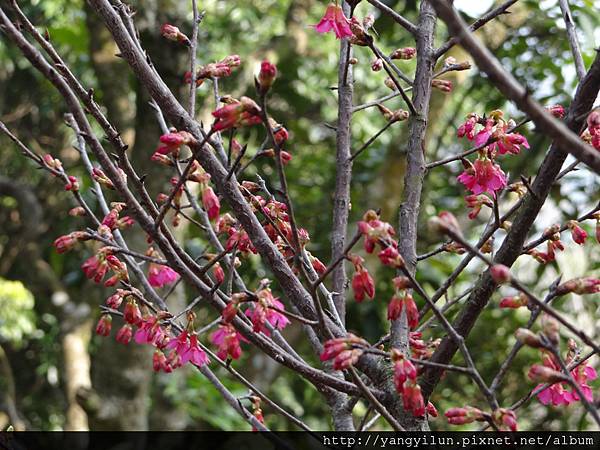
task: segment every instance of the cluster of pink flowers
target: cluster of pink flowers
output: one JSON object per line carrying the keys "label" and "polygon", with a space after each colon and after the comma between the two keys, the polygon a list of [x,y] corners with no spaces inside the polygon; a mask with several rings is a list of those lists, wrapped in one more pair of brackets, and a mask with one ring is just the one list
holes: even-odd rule
{"label": "cluster of pink flowers", "polygon": [[328,361],[333,360],[333,368],[336,370],[344,370],[355,364],[363,353],[363,348],[369,344],[363,339],[349,332],[346,337],[331,339],[325,342],[323,351],[320,356],[321,361]]}
{"label": "cluster of pink flowers", "polygon": [[[545,405],[551,404],[554,406],[567,405],[580,400],[579,396],[576,390],[567,383],[565,377],[561,372],[561,367],[553,355],[549,354],[546,350],[543,350],[542,363],[541,365],[536,364],[532,365],[528,373],[528,377],[534,381],[542,382],[534,389],[538,390],[546,383],[551,383],[551,385],[540,391],[537,396],[541,403]],[[583,394],[588,401],[593,401],[593,392],[587,381],[597,379],[597,371],[586,361],[571,370],[571,374]],[[568,365],[576,361],[576,357],[578,353],[576,344],[573,340],[569,340],[569,350],[564,362]]]}
{"label": "cluster of pink flowers", "polygon": [[[558,224],[554,224],[544,230],[542,237],[546,239],[547,250],[545,252],[535,248],[528,251],[528,254],[542,264],[546,264],[555,261],[557,251],[563,251],[565,247],[560,235],[562,227]],[[571,233],[571,237],[574,242],[579,245],[584,245],[588,237],[588,233],[580,225],[576,220],[569,220],[565,226]],[[596,239],[600,244],[600,213],[596,213],[593,217],[596,221]]]}
{"label": "cluster of pink flowers", "polygon": [[497,191],[506,187],[507,183],[506,175],[495,161],[498,155],[511,154],[520,154],[521,147],[530,148],[527,139],[522,135],[515,132],[510,132],[516,125],[513,120],[504,121],[502,111],[497,110],[490,113],[489,117],[481,117],[476,114],[470,114],[467,119],[459,128],[457,133],[458,137],[464,137],[473,142],[476,147],[481,147],[478,153],[478,157],[474,163],[464,160],[465,170],[457,179],[474,194],[467,200],[471,208],[477,208],[477,212],[469,215],[470,219],[475,217],[483,205],[489,205],[489,199],[481,198],[480,194],[489,193],[494,197]]}
{"label": "cluster of pink flowers", "polygon": [[[417,383],[417,370],[411,361],[396,349],[391,349],[391,359],[394,366],[394,383],[397,391],[402,395],[404,411],[410,411],[413,416],[418,417],[424,417],[426,409],[420,387]],[[430,402],[427,410],[435,411],[433,417],[437,416],[437,412]]]}
{"label": "cluster of pink flowers", "polygon": [[[106,300],[106,306],[114,310],[118,310],[123,306],[123,318],[125,322],[116,335],[116,341],[127,345],[133,338],[137,344],[150,344],[157,348],[153,355],[153,367],[155,371],[162,371],[169,373],[189,362],[197,366],[208,364],[209,358],[200,346],[197,335],[193,332],[193,313],[188,314],[188,326],[176,337],[172,337],[169,320],[172,316],[168,312],[162,311],[154,315],[149,313],[146,308],[142,311],[139,306],[132,291],[117,289],[115,293]],[[96,328],[96,333],[102,336],[110,336],[112,319],[109,314],[103,314]]]}
{"label": "cluster of pink flowers", "polygon": [[396,320],[400,317],[403,310],[405,310],[410,329],[413,330],[417,327],[419,319],[419,313],[414,300],[410,292],[411,283],[409,279],[405,277],[395,277],[393,281],[395,292],[388,305],[388,309],[387,316],[388,320]]}
{"label": "cluster of pink flowers", "polygon": [[211,113],[216,120],[212,127],[213,131],[221,131],[233,128],[256,125],[262,123],[261,111],[260,107],[250,98],[243,96],[238,100],[228,97],[226,105]]}

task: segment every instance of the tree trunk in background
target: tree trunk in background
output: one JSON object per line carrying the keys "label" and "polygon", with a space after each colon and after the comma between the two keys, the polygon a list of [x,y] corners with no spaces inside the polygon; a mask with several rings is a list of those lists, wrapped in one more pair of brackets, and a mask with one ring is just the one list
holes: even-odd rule
{"label": "tree trunk in background", "polygon": [[[95,37],[90,43],[90,53],[99,91],[98,101],[107,108],[107,115],[130,147],[129,156],[139,175],[145,177],[145,183],[150,195],[154,197],[166,188],[165,168],[150,161],[150,157],[157,145],[161,133],[154,110],[149,105],[150,98],[138,82],[134,81],[134,97],[130,84],[132,79],[129,67],[121,59],[114,57],[118,50],[105,27],[98,18],[86,7],[90,35]],[[151,364],[152,347],[131,344],[126,347],[112,339],[102,339],[93,360],[93,384],[95,392],[102,404],[91,424],[91,429],[132,430],[146,430],[150,428],[169,429],[179,429],[186,424],[172,412],[177,408],[161,396],[162,388],[157,389],[156,405],[169,410],[171,414],[161,414],[154,426],[150,426],[149,407],[153,375]],[[143,45],[159,72],[174,92],[183,91],[183,74],[186,69],[188,54],[185,48],[161,38],[159,31],[162,23],[176,21],[180,23],[189,11],[189,2],[183,2],[150,0],[139,3],[134,19]],[[135,230],[124,235],[131,248],[144,253],[148,246],[144,233]],[[170,298],[169,303],[181,302],[185,290],[178,289]],[[118,329],[120,322],[113,325]]]}

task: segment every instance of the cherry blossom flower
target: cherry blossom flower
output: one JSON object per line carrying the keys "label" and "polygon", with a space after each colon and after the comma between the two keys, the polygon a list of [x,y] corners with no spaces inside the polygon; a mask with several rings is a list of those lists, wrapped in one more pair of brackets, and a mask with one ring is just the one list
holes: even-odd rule
{"label": "cherry blossom flower", "polygon": [[117,333],[116,337],[116,341],[126,345],[130,342],[132,338],[133,332],[131,325],[127,324],[126,324],[121,327]]}
{"label": "cherry blossom flower", "polygon": [[409,327],[412,330],[417,327],[419,318],[418,310],[411,294],[409,293],[404,293],[404,295],[394,295],[388,305],[388,312],[387,314],[388,320],[397,320],[401,315],[403,309],[406,309],[406,313]]}
{"label": "cherry blossom flower", "polygon": [[220,207],[220,203],[219,199],[216,195],[211,187],[208,186],[203,189],[202,194],[202,201],[204,209],[207,211],[210,220],[216,219],[219,215]]}
{"label": "cherry blossom flower", "polygon": [[504,188],[507,184],[507,178],[500,166],[494,163],[488,157],[478,158],[473,165],[467,169],[457,178],[462,183],[471,191],[476,195],[487,192],[495,196],[495,191]]}
{"label": "cherry blossom flower", "polygon": [[231,324],[221,324],[217,330],[211,334],[210,339],[211,342],[218,347],[217,356],[224,361],[228,357],[235,360],[239,358],[242,353],[240,342],[243,338]]}
{"label": "cherry blossom flower", "polygon": [[208,364],[209,362],[208,356],[206,354],[200,347],[198,343],[198,336],[194,333],[189,337],[189,342],[186,348],[184,348],[182,352],[178,351],[181,358],[181,365],[190,362],[197,366],[202,366]]}
{"label": "cherry blossom flower", "polygon": [[339,5],[331,3],[328,6],[324,15],[318,24],[314,26],[316,31],[319,33],[326,33],[333,30],[338,40],[345,37],[349,37],[353,35],[352,31],[350,27],[350,22]]}
{"label": "cherry blossom flower", "polygon": [[261,64],[259,73],[257,77],[257,84],[259,92],[263,94],[269,91],[277,75],[277,69],[275,65],[271,63],[267,60],[263,60]]}
{"label": "cherry blossom flower", "polygon": [[583,245],[588,236],[586,231],[578,225],[578,223],[574,220],[570,220],[567,224],[568,228],[571,230],[571,234],[574,242],[580,245]]}
{"label": "cherry blossom flower", "polygon": [[352,279],[352,286],[354,293],[354,297],[357,302],[362,302],[365,298],[365,296],[370,299],[373,299],[375,294],[375,288],[374,281],[372,277],[366,269],[361,264],[355,265],[355,273]]}
{"label": "cherry blossom flower", "polygon": [[108,314],[103,314],[99,320],[96,327],[95,331],[98,335],[107,337],[110,333],[112,325],[112,317]]}
{"label": "cherry blossom flower", "polygon": [[142,317],[141,312],[135,300],[130,297],[126,302],[125,307],[123,312],[123,316],[126,323],[133,324],[139,326],[142,321]]}
{"label": "cherry blossom flower", "polygon": [[421,393],[421,389],[419,385],[413,380],[409,379],[402,385],[402,392],[403,406],[405,411],[410,411],[414,417],[423,417],[425,414],[425,407],[423,398]]}
{"label": "cherry blossom flower", "polygon": [[257,301],[252,303],[253,306],[245,311],[246,316],[248,316],[253,324],[253,330],[256,332],[262,332],[268,336],[270,332],[266,325],[266,321],[273,327],[280,330],[286,327],[290,322],[288,318],[280,311],[284,311],[285,307],[278,299],[274,297],[269,289],[265,288],[256,293]]}
{"label": "cherry blossom flower", "polygon": [[168,284],[171,284],[179,279],[179,274],[172,269],[168,266],[158,264],[154,263],[150,263],[149,267],[148,276],[148,280],[151,286],[156,287],[162,287]]}
{"label": "cherry blossom flower", "polygon": [[491,145],[492,150],[497,146],[499,154],[519,154],[521,145],[529,150],[530,146],[526,138],[522,135],[518,133],[510,133],[508,134],[503,134],[499,136],[498,141]]}

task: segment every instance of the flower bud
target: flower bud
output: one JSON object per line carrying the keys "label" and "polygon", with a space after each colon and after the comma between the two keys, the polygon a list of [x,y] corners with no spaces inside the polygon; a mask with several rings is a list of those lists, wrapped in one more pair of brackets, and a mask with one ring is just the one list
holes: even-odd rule
{"label": "flower bud", "polygon": [[391,59],[409,60],[413,58],[416,54],[416,49],[411,47],[404,47],[406,48],[401,48],[394,50],[390,56]]}
{"label": "flower bud", "polygon": [[525,328],[520,328],[515,331],[515,336],[519,342],[530,347],[535,348],[543,348],[545,347],[539,336],[529,330]]}
{"label": "flower bud", "polygon": [[554,117],[561,119],[565,116],[565,110],[563,106],[559,104],[558,104],[546,107],[546,110],[551,113]]}
{"label": "flower bud", "polygon": [[557,319],[545,313],[542,318],[542,330],[544,334],[552,344],[557,345],[560,337],[559,333],[560,329],[560,325]]}
{"label": "flower bud", "polygon": [[116,341],[126,345],[131,341],[133,333],[131,325],[127,324],[126,324],[121,327],[117,333],[116,337]]}
{"label": "flower bud", "polygon": [[600,279],[592,277],[581,277],[572,279],[558,286],[556,290],[556,295],[563,295],[569,293],[574,293],[580,295],[600,292]]}
{"label": "flower bud", "polygon": [[577,221],[571,220],[566,224],[571,231],[572,237],[575,242],[580,245],[584,244],[587,237],[588,236],[586,231],[578,225]]}
{"label": "flower bud", "polygon": [[502,298],[499,304],[499,308],[509,308],[516,309],[521,307],[528,306],[529,301],[527,296],[522,293],[515,296],[511,296]]}
{"label": "flower bud", "polygon": [[371,65],[371,70],[375,72],[378,72],[382,70],[383,68],[383,61],[379,58],[378,58],[374,60]]}
{"label": "flower bud", "polygon": [[452,91],[453,85],[452,81],[449,80],[435,79],[430,83],[432,87],[444,92],[448,93]]}
{"label": "flower bud", "polygon": [[69,210],[68,214],[71,216],[75,217],[78,216],[85,216],[86,214],[86,212],[84,208],[80,206],[76,207],[75,207]]}
{"label": "flower bud", "polygon": [[260,71],[257,78],[257,85],[259,93],[263,95],[268,92],[272,85],[277,75],[277,69],[275,65],[264,59],[261,64]]}
{"label": "flower bud", "polygon": [[99,320],[96,327],[95,331],[98,335],[107,337],[110,333],[112,325],[112,317],[108,314],[103,314]]}
{"label": "flower bud", "polygon": [[552,369],[543,365],[535,364],[531,366],[528,372],[528,378],[535,382],[542,383],[553,383],[563,381],[565,380],[565,376],[559,372]]}
{"label": "flower bud", "polygon": [[503,284],[509,282],[511,279],[510,269],[506,266],[501,264],[495,264],[490,269],[490,273],[494,281],[498,284]]}
{"label": "flower bud", "polygon": [[166,23],[161,26],[161,35],[165,38],[171,41],[182,43],[188,46],[190,45],[190,42],[186,35],[181,32],[178,28],[170,24]]}

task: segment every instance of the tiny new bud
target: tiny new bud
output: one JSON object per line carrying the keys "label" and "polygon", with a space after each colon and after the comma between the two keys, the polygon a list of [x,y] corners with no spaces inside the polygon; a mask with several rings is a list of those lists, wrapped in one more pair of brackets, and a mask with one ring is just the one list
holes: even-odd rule
{"label": "tiny new bud", "polygon": [[431,83],[432,87],[440,90],[447,93],[452,91],[453,85],[452,81],[448,80],[434,79]]}
{"label": "tiny new bud", "polygon": [[528,378],[535,382],[544,383],[553,383],[563,381],[565,380],[565,376],[559,372],[552,369],[543,365],[537,364],[533,364],[528,372]]}
{"label": "tiny new bud", "polygon": [[546,110],[551,113],[554,117],[561,119],[565,116],[565,110],[563,106],[559,104],[558,104],[546,107]]}
{"label": "tiny new bud", "polygon": [[165,38],[172,41],[182,43],[186,45],[190,45],[189,39],[176,27],[170,24],[166,23],[161,26],[161,35]]}
{"label": "tiny new bud", "polygon": [[95,330],[96,334],[100,335],[101,336],[108,336],[110,333],[112,325],[112,317],[108,314],[103,314],[98,322]]}
{"label": "tiny new bud", "polygon": [[572,279],[560,285],[556,289],[556,295],[564,295],[568,293],[574,293],[580,295],[600,292],[600,279],[592,277],[581,277]]}
{"label": "tiny new bud", "polygon": [[75,217],[80,216],[85,216],[86,214],[86,212],[84,208],[80,206],[79,207],[75,207],[69,210],[68,214],[71,216]]}
{"label": "tiny new bud", "polygon": [[391,59],[409,60],[413,58],[416,54],[416,49],[411,47],[404,47],[406,48],[401,48],[394,50],[390,56]]}
{"label": "tiny new bud", "polygon": [[583,245],[588,236],[586,231],[578,225],[577,221],[571,220],[566,224],[571,231],[572,237],[575,242],[580,245]]}
{"label": "tiny new bud", "polygon": [[496,264],[490,268],[490,273],[493,279],[497,284],[501,284],[509,282],[511,279],[510,269],[506,266],[501,264]]}
{"label": "tiny new bud", "polygon": [[533,348],[543,348],[544,346],[539,336],[529,330],[525,328],[520,328],[515,332],[515,336],[519,342]]}
{"label": "tiny new bud", "polygon": [[357,64],[358,63],[358,59],[354,57],[353,57],[348,60],[348,64],[353,65]]}
{"label": "tiny new bud", "polygon": [[371,65],[371,70],[375,72],[381,71],[383,68],[383,61],[379,58],[378,58],[374,60]]}
{"label": "tiny new bud", "polygon": [[260,70],[257,79],[257,85],[259,93],[264,94],[269,91],[277,75],[277,69],[275,65],[264,59],[261,64]]}
{"label": "tiny new bud", "polygon": [[560,325],[557,319],[545,313],[542,318],[542,329],[544,334],[548,339],[551,342],[555,345],[558,344],[560,336],[559,333],[560,329]]}

